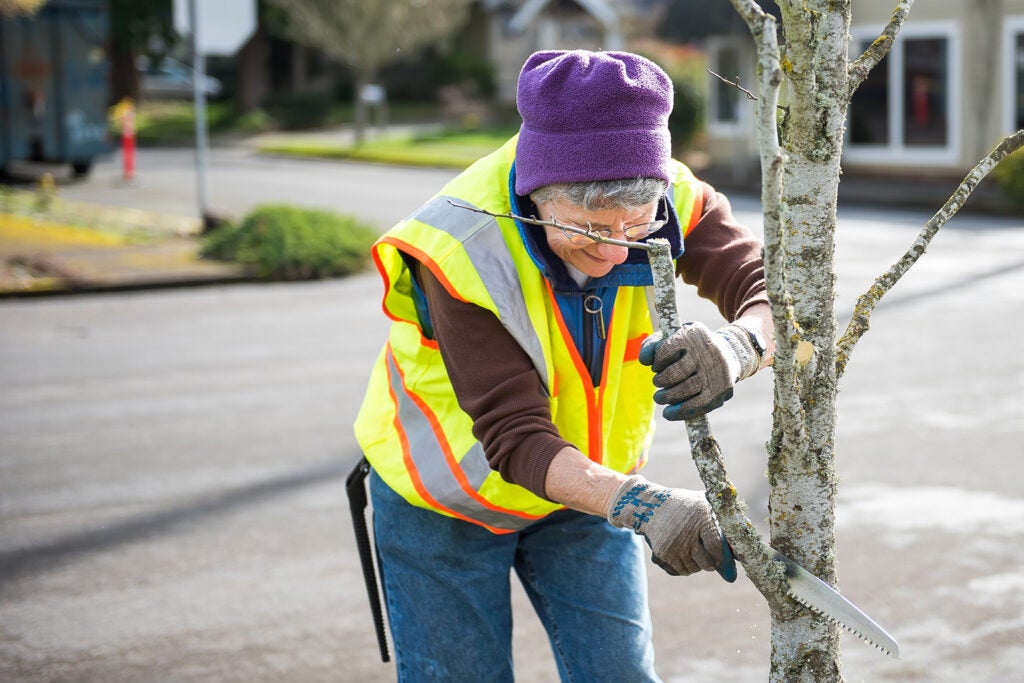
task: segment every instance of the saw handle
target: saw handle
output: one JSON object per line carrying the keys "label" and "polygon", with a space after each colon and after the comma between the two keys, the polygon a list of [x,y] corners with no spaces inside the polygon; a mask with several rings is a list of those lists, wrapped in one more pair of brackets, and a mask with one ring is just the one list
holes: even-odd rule
{"label": "saw handle", "polygon": [[737,571],[735,557],[730,545],[723,532],[721,535],[722,553],[723,559],[715,569],[721,576],[725,580],[730,583],[735,582],[737,578]]}

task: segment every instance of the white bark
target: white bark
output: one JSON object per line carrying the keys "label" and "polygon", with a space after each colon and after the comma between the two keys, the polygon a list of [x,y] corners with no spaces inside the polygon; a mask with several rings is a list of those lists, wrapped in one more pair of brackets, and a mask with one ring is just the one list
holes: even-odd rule
{"label": "white bark", "polygon": [[[761,152],[765,225],[765,264],[776,329],[775,376],[775,416],[769,454],[771,544],[830,583],[835,583],[834,540],[834,500],[836,488],[834,453],[836,377],[834,358],[835,321],[833,264],[836,209],[845,114],[850,90],[847,62],[850,15],[850,3],[819,0],[779,1],[787,38],[784,52],[779,48],[774,24],[752,0],[731,0],[749,26],[757,44],[759,81],[757,131]],[[772,603],[772,681],[842,681],[838,627],[782,599]],[[789,102],[782,126],[777,121],[778,88],[784,74],[788,82]]]}

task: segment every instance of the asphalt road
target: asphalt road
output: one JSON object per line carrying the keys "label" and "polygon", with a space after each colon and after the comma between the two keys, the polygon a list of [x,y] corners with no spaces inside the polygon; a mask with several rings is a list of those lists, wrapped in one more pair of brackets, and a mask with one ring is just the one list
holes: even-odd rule
{"label": "asphalt road", "polygon": [[[207,209],[214,214],[238,218],[261,203],[287,203],[348,213],[384,228],[400,219],[434,194],[455,172],[447,169],[405,168],[379,165],[260,156],[245,144],[212,148],[209,153],[206,177]],[[199,216],[195,156],[190,150],[177,148],[149,148],[139,151],[134,182],[125,184],[117,156],[98,163],[86,181],[62,184],[60,194],[67,198],[190,216]]]}
{"label": "asphalt road", "polygon": [[[373,359],[386,332],[374,274],[341,280],[0,301],[0,681],[393,681],[393,668],[378,661],[344,496],[343,477],[358,455],[350,427]],[[964,216],[942,232],[928,253],[875,313],[873,328],[856,349],[840,394],[837,453],[841,484],[838,513],[838,559],[843,591],[899,639],[904,659],[890,660],[851,636],[843,641],[847,681],[1016,681],[1024,651],[1024,448],[1024,360],[1019,319],[1024,309],[1024,221]],[[660,673],[669,683],[766,680],[771,627],[763,601],[744,578],[729,586],[714,575],[672,579],[653,566],[650,575]],[[234,212],[260,201],[299,199],[392,222],[432,193],[449,172],[260,159],[235,148],[213,158],[212,195]],[[849,207],[842,211],[838,249],[839,317],[845,320],[855,296],[909,246],[927,215]],[[763,519],[767,489],[763,445],[768,437],[771,402],[770,372],[745,382],[712,420],[731,474],[755,521]],[[162,150],[140,158],[140,186],[120,186],[113,163],[100,167],[89,183],[64,190],[98,201],[144,201],[148,208],[182,207],[191,191],[186,153]],[[517,589],[515,653],[520,682],[545,683],[556,679],[544,635]],[[655,443],[648,477],[672,485],[697,485],[681,426],[663,424]],[[715,310],[686,291],[680,300],[686,317],[719,324]],[[753,200],[736,198],[739,216],[756,227],[759,220]]]}

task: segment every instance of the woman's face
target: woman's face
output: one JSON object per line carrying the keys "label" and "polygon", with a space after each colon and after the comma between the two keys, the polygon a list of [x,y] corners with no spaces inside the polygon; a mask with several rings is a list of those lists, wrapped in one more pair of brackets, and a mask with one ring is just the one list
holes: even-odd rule
{"label": "woman's face", "polygon": [[[633,241],[643,237],[632,238],[625,235],[624,230],[654,221],[658,206],[657,201],[636,209],[613,208],[589,211],[564,199],[559,199],[536,205],[542,220],[555,222],[573,227],[589,228],[613,239]],[[600,277],[606,275],[614,266],[623,262],[628,254],[628,247],[594,241],[585,237],[579,237],[552,226],[544,226],[547,241],[552,250],[559,258],[590,277]]]}

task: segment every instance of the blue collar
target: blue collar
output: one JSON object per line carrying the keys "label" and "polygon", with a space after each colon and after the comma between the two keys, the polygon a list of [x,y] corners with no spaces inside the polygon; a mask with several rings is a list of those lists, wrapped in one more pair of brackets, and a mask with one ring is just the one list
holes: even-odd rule
{"label": "blue collar", "polygon": [[[580,288],[570,276],[564,262],[554,254],[547,242],[543,227],[516,220],[516,225],[529,255],[543,275],[551,282],[554,289],[560,292],[576,292],[593,290],[606,287],[641,286],[653,285],[653,281],[647,251],[640,249],[630,249],[624,262],[613,267],[609,273],[599,278],[592,278],[584,288]],[[665,195],[665,215],[659,214],[658,218],[668,220],[665,225],[646,239],[663,238],[669,241],[673,259],[678,259],[684,251],[681,228],[676,211],[670,196]],[[515,164],[513,163],[509,176],[509,194],[512,213],[527,218],[537,218],[538,211],[529,197],[517,195],[515,191]]]}

